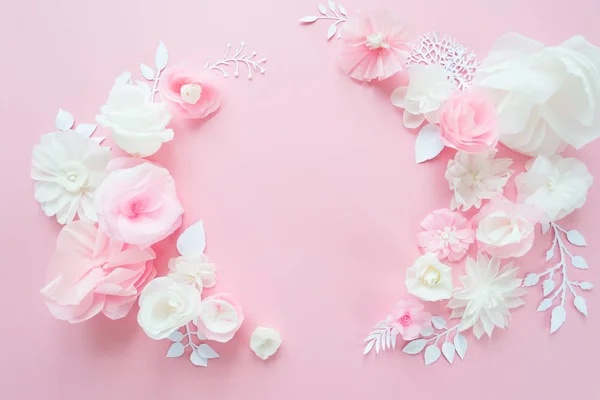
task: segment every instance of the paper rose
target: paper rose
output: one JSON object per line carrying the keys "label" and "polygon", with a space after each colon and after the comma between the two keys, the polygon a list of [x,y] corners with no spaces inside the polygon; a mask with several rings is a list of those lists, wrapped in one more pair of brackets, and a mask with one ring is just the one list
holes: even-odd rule
{"label": "paper rose", "polygon": [[199,292],[202,293],[204,287],[209,288],[216,285],[216,266],[208,260],[208,259],[204,254],[200,254],[198,257],[194,258],[181,257],[173,258],[169,261],[169,277],[176,281],[194,285],[198,288]]}
{"label": "paper rose", "polygon": [[33,150],[31,176],[35,181],[35,199],[40,203],[43,210],[48,216],[55,216],[60,224],[66,224],[72,221],[77,214],[81,220],[96,221],[97,216],[92,203],[94,192],[106,175],[105,169],[111,157],[110,149],[102,147],[95,141],[75,131],[68,130],[42,135],[40,143],[35,146]]}
{"label": "paper rose", "polygon": [[517,201],[535,206],[543,210],[545,214],[542,218],[543,222],[555,221],[563,218],[575,210],[583,206],[587,197],[587,193],[593,182],[593,177],[582,162],[574,158],[565,158],[555,155],[550,157],[538,156],[529,168],[527,172],[520,175],[515,179],[518,193]]}
{"label": "paper rose", "polygon": [[543,44],[511,32],[499,38],[494,47],[479,69],[476,78],[478,86],[486,88],[495,105],[499,116],[501,136],[500,141],[507,146],[522,153],[533,155],[539,154],[548,156],[561,151],[566,143],[578,149],[600,137],[600,49],[590,44],[581,36],[574,36],[558,46],[544,47]]}
{"label": "paper rose", "polygon": [[387,317],[386,322],[391,325],[397,330],[404,340],[408,341],[417,338],[422,330],[431,327],[431,314],[427,312],[423,311],[424,305],[413,299],[406,301],[401,301],[397,303],[392,313]]}
{"label": "paper rose", "polygon": [[449,160],[445,176],[453,193],[450,205],[451,210],[459,209],[463,211],[466,211],[473,207],[480,209],[483,200],[488,200],[503,194],[503,189],[513,171],[508,169],[512,163],[512,159],[495,159],[496,150],[491,151],[475,154],[470,154],[462,152],[457,152],[454,159]]}
{"label": "paper rose", "polygon": [[212,75],[206,71],[204,74],[193,74],[177,68],[170,68],[165,71],[159,83],[159,91],[161,98],[167,105],[170,111],[174,117],[189,119],[202,119],[217,111],[220,105],[220,96],[218,90],[213,82]]}
{"label": "paper rose", "polygon": [[183,283],[179,283],[168,277],[159,277],[150,282],[144,289],[139,299],[138,323],[149,337],[156,340],[164,339],[176,330],[189,323],[197,317],[201,306],[201,295],[195,287]]}
{"label": "paper rose", "polygon": [[408,75],[409,81],[408,86],[400,87],[394,90],[391,96],[391,101],[394,106],[404,109],[403,118],[404,126],[408,128],[417,128],[426,120],[431,123],[438,123],[440,118],[440,108],[450,96],[455,86],[448,78],[448,73],[441,65],[433,64],[428,65],[418,64],[413,64],[408,69]]}
{"label": "paper rose", "polygon": [[173,139],[174,135],[173,130],[165,128],[172,117],[164,103],[154,103],[150,101],[146,93],[136,85],[122,84],[116,84],[112,89],[107,102],[101,109],[101,114],[96,116],[96,120],[99,124],[112,130],[114,142],[122,149],[131,155],[146,157],[156,153],[164,143]]}
{"label": "paper rose", "polygon": [[422,231],[417,236],[417,241],[419,245],[424,253],[433,253],[437,258],[441,260],[446,258],[450,261],[459,261],[464,257],[470,245],[474,240],[475,234],[470,223],[464,217],[459,214],[446,209],[438,209],[427,215],[421,223]]}
{"label": "paper rose", "polygon": [[100,313],[112,319],[124,318],[131,309],[144,286],[157,275],[153,265],[155,254],[151,249],[144,249],[134,246],[111,243],[107,237],[93,223],[81,220],[65,225],[58,236],[56,251],[50,263],[47,274],[49,282],[41,291],[51,312],[56,318],[74,323],[85,321]]}
{"label": "paper rose", "polygon": [[275,330],[271,328],[258,326],[253,332],[250,339],[250,346],[256,355],[263,360],[265,360],[277,352],[282,342],[281,334]]}
{"label": "paper rose", "polygon": [[518,268],[514,268],[512,263],[508,263],[501,270],[499,259],[479,254],[476,261],[468,256],[465,264],[466,275],[460,278],[463,287],[454,291],[453,298],[448,302],[448,307],[454,309],[450,318],[461,318],[458,330],[462,331],[473,327],[473,333],[479,340],[485,332],[490,338],[494,327],[507,328],[510,315],[509,310],[525,304],[519,297],[526,294],[526,290],[520,287],[522,282],[517,276]]}
{"label": "paper rose", "polygon": [[382,12],[372,15],[360,14],[354,18],[350,19],[344,28],[342,39],[344,43],[344,47],[338,58],[338,62],[344,73],[354,79],[368,82],[374,79],[383,80],[404,69],[406,58],[410,52],[410,43],[415,37],[412,31],[404,22],[395,20],[387,13]]}
{"label": "paper rose", "polygon": [[175,231],[181,225],[183,209],[176,195],[174,180],[166,169],[147,161],[130,168],[116,169],[109,174],[97,190],[94,200],[94,204],[99,217],[99,228],[113,239],[140,246],[147,247],[165,238]]}
{"label": "paper rose", "polygon": [[433,253],[428,253],[417,258],[411,267],[407,269],[405,282],[409,293],[424,301],[437,301],[451,298],[453,286],[451,268],[441,263]]}
{"label": "paper rose", "polygon": [[231,340],[243,322],[244,316],[242,309],[225,294],[219,294],[205,298],[202,302],[200,313],[197,322],[198,332],[202,334],[209,340],[225,343]]}

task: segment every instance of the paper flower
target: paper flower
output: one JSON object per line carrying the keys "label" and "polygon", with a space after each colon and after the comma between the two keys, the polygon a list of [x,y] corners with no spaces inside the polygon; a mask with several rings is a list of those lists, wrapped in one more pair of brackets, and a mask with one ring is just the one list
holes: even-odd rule
{"label": "paper flower", "polygon": [[60,224],[66,224],[72,221],[77,214],[81,220],[96,221],[97,216],[92,203],[94,192],[106,175],[105,169],[111,157],[110,149],[102,147],[95,141],[75,131],[68,130],[42,135],[40,143],[35,146],[33,150],[31,176],[35,181],[35,199],[40,203],[43,210],[48,216],[55,216]]}
{"label": "paper flower", "polygon": [[200,311],[201,303],[201,295],[195,287],[183,283],[179,283],[168,277],[159,277],[150,282],[144,289],[139,299],[138,323],[149,337],[156,340],[164,339],[181,327],[189,323],[197,317]]}
{"label": "paper flower", "polygon": [[344,28],[342,39],[345,46],[338,58],[338,62],[344,73],[355,79],[368,82],[374,79],[383,80],[404,69],[405,65],[405,60],[410,51],[410,43],[415,37],[412,31],[404,22],[393,19],[389,14],[381,12],[372,15],[360,14],[356,17],[350,19]]}
{"label": "paper flower", "polygon": [[451,210],[461,209],[466,211],[473,207],[480,209],[483,200],[488,200],[503,194],[503,189],[513,171],[508,169],[512,163],[512,159],[495,159],[496,150],[475,154],[470,154],[462,152],[458,152],[453,160],[449,160],[445,176],[450,188],[454,193],[450,205]]}
{"label": "paper flower", "polygon": [[170,111],[174,117],[189,119],[202,119],[217,111],[220,105],[220,96],[218,90],[213,82],[212,74],[207,72],[203,74],[193,74],[177,68],[170,68],[165,71],[160,81],[159,87],[159,91],[161,98],[167,105]]}
{"label": "paper flower", "polygon": [[461,318],[458,330],[463,331],[472,327],[474,335],[479,339],[485,332],[490,338],[494,327],[507,328],[510,315],[509,310],[525,304],[519,297],[526,294],[526,290],[521,287],[521,279],[517,278],[518,268],[513,268],[513,263],[508,263],[500,270],[500,260],[496,258],[489,258],[479,253],[477,260],[468,257],[465,264],[466,275],[460,278],[463,287],[454,291],[453,298],[448,302],[448,307],[454,309],[450,318]]}
{"label": "paper flower", "polygon": [[558,46],[546,47],[541,43],[511,32],[499,38],[476,75],[477,84],[487,89],[496,106],[499,117],[501,136],[500,141],[507,146],[522,153],[533,155],[539,154],[548,156],[561,151],[566,143],[578,149],[600,137],[600,49],[592,45],[581,36],[574,36]]}
{"label": "paper flower", "polygon": [[282,342],[281,334],[275,330],[271,328],[258,326],[253,332],[250,339],[250,346],[256,355],[263,360],[265,360],[276,353]]}
{"label": "paper flower", "polygon": [[392,314],[388,315],[386,322],[397,330],[404,340],[412,340],[418,337],[421,331],[425,328],[431,328],[431,314],[427,312],[423,311],[424,305],[415,300],[412,299],[407,301],[400,301],[394,308]]}
{"label": "paper flower", "polygon": [[449,97],[455,87],[453,83],[448,79],[448,73],[442,66],[434,64],[430,65],[415,64],[408,68],[408,73],[409,81],[408,86],[400,87],[394,90],[391,96],[391,101],[394,106],[404,109],[403,120],[405,127],[410,128],[417,128],[426,120],[432,123],[438,123],[440,116],[439,109]]}
{"label": "paper flower", "polygon": [[470,223],[464,217],[459,214],[446,209],[438,209],[427,215],[420,225],[424,230],[417,235],[417,242],[423,252],[425,253],[429,252],[434,254],[438,259],[442,260],[446,258],[450,261],[459,261],[464,257],[471,243],[473,243],[475,234]]}
{"label": "paper flower", "polygon": [[212,262],[211,264],[205,255],[201,254],[196,258],[179,257],[173,258],[169,261],[169,277],[176,281],[194,285],[198,288],[199,292],[202,293],[204,287],[209,288],[216,285],[216,267]]}
{"label": "paper flower", "polygon": [[112,319],[124,318],[131,309],[144,286],[157,275],[153,265],[155,254],[151,249],[141,249],[135,246],[110,243],[107,237],[91,222],[79,220],[65,225],[58,236],[56,249],[49,266],[47,275],[49,282],[41,291],[51,312],[56,318],[74,323],[84,321],[100,313]]}
{"label": "paper flower", "polygon": [[428,253],[417,258],[411,267],[407,269],[405,282],[409,293],[424,301],[437,301],[450,298],[452,293],[453,286],[451,268],[441,263],[433,253]]}
{"label": "paper flower", "polygon": [[146,157],[156,153],[164,143],[173,139],[174,135],[173,130],[165,128],[172,117],[164,103],[151,103],[146,93],[137,86],[126,84],[116,84],[112,89],[107,102],[101,109],[101,114],[96,116],[98,124],[111,129],[115,143],[122,149],[131,155]]}
{"label": "paper flower", "polygon": [[555,221],[563,218],[575,210],[583,206],[587,197],[587,193],[593,182],[593,177],[582,162],[574,158],[565,158],[555,155],[548,158],[541,156],[537,157],[526,173],[523,173],[516,177],[515,181],[518,193],[518,202],[533,205],[543,210],[545,214],[542,218],[543,222]]}
{"label": "paper flower", "polygon": [[209,340],[225,343],[231,340],[242,324],[244,319],[242,308],[229,298],[229,295],[222,294],[218,294],[205,298],[202,302],[201,310],[197,322],[198,331],[202,334]]}

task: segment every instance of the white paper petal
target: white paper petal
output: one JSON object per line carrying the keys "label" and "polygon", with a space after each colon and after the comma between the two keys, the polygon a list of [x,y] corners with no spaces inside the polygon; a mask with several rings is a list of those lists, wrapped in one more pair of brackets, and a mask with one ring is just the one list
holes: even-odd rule
{"label": "white paper petal", "polygon": [[82,124],[77,125],[75,131],[87,137],[89,137],[93,134],[97,127],[97,125],[95,124],[82,123]]}
{"label": "white paper petal", "polygon": [[187,258],[193,258],[201,256],[205,250],[206,244],[205,231],[204,233],[203,221],[199,221],[187,228],[179,237],[177,241],[177,249],[181,255]]}
{"label": "white paper petal", "polygon": [[437,125],[427,124],[420,130],[415,143],[415,155],[416,163],[420,163],[434,158],[439,155],[445,146],[441,140],[440,129]]}
{"label": "white paper petal", "polygon": [[69,130],[73,127],[74,123],[74,119],[73,115],[61,109],[59,109],[55,121],[55,125],[57,129],[62,131]]}

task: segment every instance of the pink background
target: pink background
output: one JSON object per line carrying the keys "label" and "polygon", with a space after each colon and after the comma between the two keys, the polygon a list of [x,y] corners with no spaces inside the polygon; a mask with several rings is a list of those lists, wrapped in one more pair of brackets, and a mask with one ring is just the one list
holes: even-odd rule
{"label": "pink background", "polygon": [[[470,339],[466,359],[450,367],[444,359],[425,369],[422,359],[397,352],[362,357],[362,338],[404,293],[403,272],[418,253],[414,240],[419,220],[432,209],[447,206],[450,197],[443,174],[450,151],[434,162],[417,167],[413,162],[414,135],[402,129],[402,115],[387,100],[395,82],[374,86],[355,84],[338,71],[334,58],[337,44],[325,42],[326,22],[300,27],[297,18],[317,13],[313,0],[195,1],[190,0],[134,1],[21,0],[6,6],[0,16],[3,143],[0,174],[4,187],[0,212],[2,269],[1,290],[0,398],[9,399],[89,399],[196,398],[260,400],[397,398],[516,399],[600,398],[597,370],[600,298],[597,290],[586,293],[591,318],[586,322],[569,304],[566,324],[554,337],[548,334],[549,315],[535,312],[541,294],[538,287],[531,290],[525,307],[514,311],[509,330],[495,332],[493,341]],[[186,215],[185,225],[204,218],[208,239],[208,255],[220,266],[218,290],[233,292],[247,313],[247,323],[232,344],[215,346],[222,356],[206,369],[194,368],[187,359],[164,359],[169,343],[150,340],[137,326],[134,312],[117,323],[101,317],[76,326],[52,319],[39,293],[59,227],[56,221],[45,217],[35,200],[29,175],[31,150],[41,134],[51,131],[58,107],[71,111],[79,122],[91,122],[107,96],[115,76],[128,69],[139,78],[138,62],[152,63],[158,41],[166,42],[172,62],[201,66],[220,57],[226,43],[244,40],[268,59],[267,74],[252,80],[223,78],[224,103],[221,112],[198,128],[175,125],[177,139],[162,148],[155,158],[169,168],[176,179]],[[420,33],[435,30],[451,33],[483,57],[497,36],[511,30],[553,44],[579,33],[600,45],[600,3],[596,0],[547,1],[344,0],[349,13],[373,3],[412,21]],[[280,329],[286,342],[274,359],[262,363],[248,348],[249,335],[257,323]],[[564,221],[565,226],[578,228],[591,244],[599,242],[600,184],[591,190],[587,205]],[[578,252],[589,260],[590,271],[570,271],[573,277],[600,285],[599,252],[589,248]],[[525,271],[539,270],[550,237],[537,237],[535,250],[519,262]],[[578,154],[600,180],[599,141]],[[174,250],[172,241],[159,247],[161,268]]]}

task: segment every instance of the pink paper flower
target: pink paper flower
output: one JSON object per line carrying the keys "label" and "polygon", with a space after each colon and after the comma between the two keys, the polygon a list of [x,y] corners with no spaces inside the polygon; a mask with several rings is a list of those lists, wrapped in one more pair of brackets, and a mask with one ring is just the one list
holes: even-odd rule
{"label": "pink paper flower", "polygon": [[446,258],[450,261],[459,261],[464,257],[471,243],[473,243],[475,238],[475,233],[470,223],[464,217],[459,214],[446,209],[438,209],[427,215],[421,223],[423,230],[417,236],[417,241],[424,254],[430,252],[435,254],[438,259],[442,260]]}
{"label": "pink paper flower", "polygon": [[386,321],[397,329],[404,340],[412,340],[417,338],[423,329],[431,327],[431,314],[423,311],[424,306],[416,300],[412,299],[408,301],[401,301],[397,303],[392,313],[387,317]]}
{"label": "pink paper flower", "polygon": [[355,18],[349,20],[344,30],[342,39],[346,46],[338,57],[338,61],[341,68],[348,76],[355,79],[368,82],[374,79],[383,80],[404,69],[405,61],[411,50],[410,43],[415,37],[412,31],[404,22],[395,20],[386,13],[381,12],[373,15],[360,14]]}
{"label": "pink paper flower", "polygon": [[177,197],[174,180],[166,169],[155,164],[145,162],[132,167],[120,169],[116,168],[127,164],[119,160],[109,165],[109,169],[115,168],[103,182],[97,190],[94,199],[94,204],[99,217],[99,228],[114,240],[144,247],[148,247],[170,235],[181,225],[183,209]]}
{"label": "pink paper flower", "polygon": [[477,153],[493,149],[497,143],[499,134],[498,125],[498,118],[493,104],[481,93],[476,92],[459,92],[454,94],[444,105],[441,110],[440,127],[442,141],[448,146],[469,153]]}
{"label": "pink paper flower", "polygon": [[144,249],[135,246],[112,242],[93,223],[80,220],[66,225],[61,231],[57,240],[57,247],[48,269],[48,283],[41,291],[51,312],[56,318],[74,323],[84,321],[100,313],[112,319],[122,318],[130,311],[142,289],[155,277],[156,273],[153,264],[155,254],[150,248]]}
{"label": "pink paper flower", "polygon": [[193,74],[178,68],[171,68],[166,70],[159,83],[159,92],[161,97],[168,107],[173,116],[186,119],[202,119],[217,111],[220,105],[220,97],[219,92],[214,84],[212,75],[208,72],[200,74]]}
{"label": "pink paper flower", "polygon": [[197,323],[198,332],[205,336],[208,340],[212,340],[224,343],[231,340],[242,324],[244,319],[244,315],[242,309],[227,294],[218,294],[205,298],[202,303]]}

